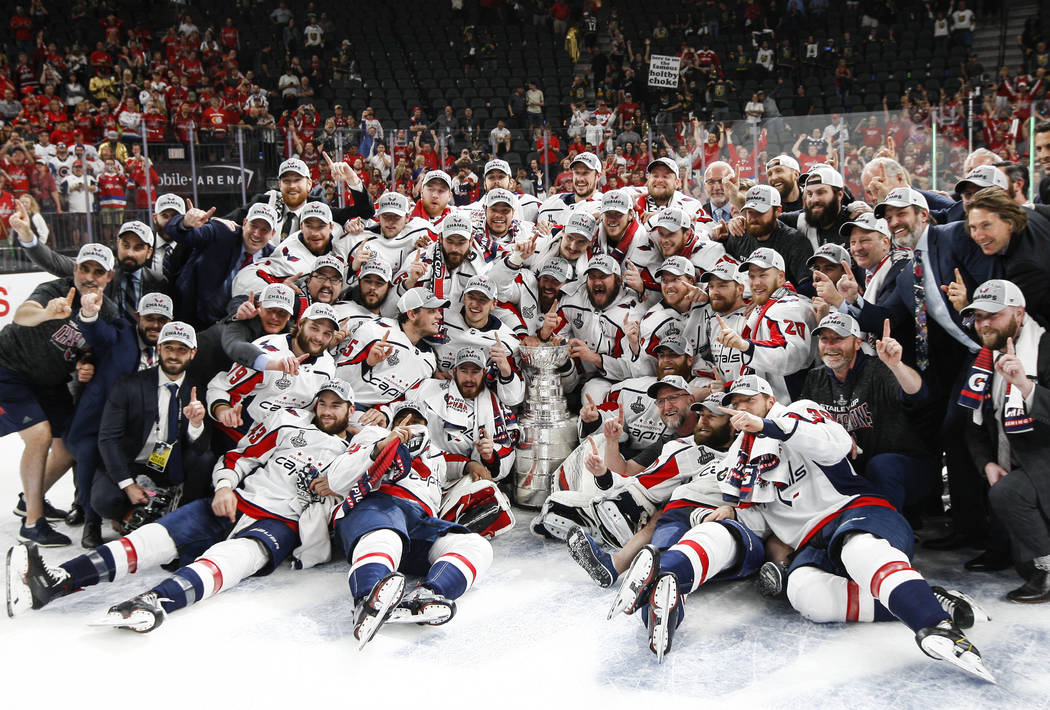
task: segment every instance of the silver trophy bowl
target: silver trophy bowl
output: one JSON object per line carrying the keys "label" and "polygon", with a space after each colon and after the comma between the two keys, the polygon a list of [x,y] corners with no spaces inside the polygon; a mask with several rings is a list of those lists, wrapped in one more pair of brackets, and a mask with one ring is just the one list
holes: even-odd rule
{"label": "silver trophy bowl", "polygon": [[545,345],[532,346],[520,345],[518,351],[519,360],[525,366],[536,371],[555,371],[566,363],[569,358],[569,344],[560,345],[544,344]]}

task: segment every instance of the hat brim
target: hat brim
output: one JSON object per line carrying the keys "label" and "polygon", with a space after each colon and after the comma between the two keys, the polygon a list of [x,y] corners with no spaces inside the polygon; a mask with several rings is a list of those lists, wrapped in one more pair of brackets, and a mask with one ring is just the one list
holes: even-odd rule
{"label": "hat brim", "polygon": [[732,397],[737,395],[750,396],[758,395],[763,393],[757,390],[754,390],[750,388],[737,388],[723,394],[721,401],[723,406],[727,406],[732,402]]}
{"label": "hat brim", "polygon": [[436,297],[432,297],[419,306],[421,308],[442,308],[449,307],[451,304],[450,300],[446,299],[441,299]]}
{"label": "hat brim", "polygon": [[708,402],[705,398],[705,400],[691,404],[690,409],[691,411],[699,414],[705,408],[714,413],[723,416],[727,416],[729,415],[722,411],[716,403]]}
{"label": "hat brim", "polygon": [[686,388],[683,388],[665,381],[658,381],[650,385],[647,391],[647,396],[651,399],[656,399],[656,393],[663,387],[669,387],[678,391],[687,393],[690,391]]}
{"label": "hat brim", "polygon": [[965,316],[977,311],[989,313],[997,313],[1009,307],[1009,304],[1004,304],[994,303],[986,300],[984,301],[977,301],[968,305],[961,311],[961,315]]}
{"label": "hat brim", "polygon": [[823,326],[819,326],[813,330],[813,334],[816,335],[823,330],[829,330],[841,337],[858,336],[858,334],[852,332],[848,329],[840,326],[825,325]]}
{"label": "hat brim", "polygon": [[749,266],[753,265],[763,269],[769,269],[771,268],[783,271],[784,267],[774,264],[759,260],[749,260],[740,264],[738,268],[738,272],[745,273],[747,272]]}

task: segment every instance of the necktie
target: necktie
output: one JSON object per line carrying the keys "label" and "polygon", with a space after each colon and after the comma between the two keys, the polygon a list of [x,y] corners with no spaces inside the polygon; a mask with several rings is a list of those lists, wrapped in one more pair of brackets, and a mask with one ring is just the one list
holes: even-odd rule
{"label": "necktie", "polygon": [[155,348],[148,346],[143,349],[143,353],[145,357],[146,361],[146,368],[152,367],[155,364],[154,359]]}
{"label": "necktie", "polygon": [[238,268],[238,270],[242,269],[250,265],[254,262],[254,255],[246,253],[245,254]]}
{"label": "necktie", "polygon": [[285,218],[282,228],[281,235],[282,239],[286,237],[294,231],[297,226],[297,217],[295,213],[289,212]]}
{"label": "necktie", "polygon": [[914,303],[914,311],[916,327],[915,341],[916,347],[916,363],[919,370],[924,371],[928,368],[929,364],[928,333],[926,299],[924,281],[924,270],[921,250],[915,249],[913,257],[913,269],[914,283],[913,287]]}
{"label": "necktie", "polygon": [[130,274],[124,274],[123,287],[122,310],[124,317],[135,322],[135,314],[137,310],[137,301],[135,291],[134,277]]}
{"label": "necktie", "polygon": [[180,410],[178,396],[178,384],[170,383],[164,386],[169,390],[167,429],[167,442],[173,444],[165,469],[165,473],[173,485],[183,482],[183,469],[181,461],[181,445],[178,440],[179,420]]}

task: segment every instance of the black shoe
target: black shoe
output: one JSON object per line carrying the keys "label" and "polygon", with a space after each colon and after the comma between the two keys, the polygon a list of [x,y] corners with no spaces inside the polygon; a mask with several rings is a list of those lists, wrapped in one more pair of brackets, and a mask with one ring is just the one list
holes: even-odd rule
{"label": "black shoe", "polygon": [[76,503],[71,506],[69,513],[66,516],[65,521],[68,526],[78,526],[84,523],[85,519],[84,511],[82,506]]}
{"label": "black shoe", "polygon": [[964,563],[964,568],[969,571],[986,572],[993,572],[1003,570],[1009,568],[1012,564],[1010,556],[1005,554],[989,551],[985,551],[976,557]]}
{"label": "black shoe", "polygon": [[81,541],[81,546],[85,549],[94,549],[103,545],[101,533],[101,523],[97,522],[87,522],[84,525]]}
{"label": "black shoe", "polygon": [[972,537],[955,532],[949,534],[938,538],[933,538],[923,542],[923,547],[927,549],[943,551],[954,550],[966,547],[979,548],[980,544]]}
{"label": "black shoe", "polygon": [[1042,603],[1050,601],[1050,572],[1038,568],[1033,575],[1020,587],[1007,593],[1006,598],[1010,601],[1018,603]]}
{"label": "black shoe", "polygon": [[[67,511],[55,508],[45,497],[44,502],[44,518],[49,522],[59,522],[64,521],[68,514]],[[18,502],[12,512],[19,517],[25,518],[27,513],[26,504],[24,498],[24,493],[20,493]]]}

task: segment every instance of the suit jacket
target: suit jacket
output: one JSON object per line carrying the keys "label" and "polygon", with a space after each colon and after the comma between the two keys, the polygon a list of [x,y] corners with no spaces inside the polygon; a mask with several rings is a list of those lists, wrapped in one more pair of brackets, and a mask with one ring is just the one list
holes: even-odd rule
{"label": "suit jacket", "polygon": [[[704,203],[703,202],[702,207],[705,212],[714,219],[716,209],[709,200]],[[732,206],[729,202],[727,205],[732,212]]]}
{"label": "suit jacket", "polygon": [[[198,229],[187,229],[182,225],[183,215],[176,215],[165,225],[165,231],[171,239],[192,249],[192,253],[176,277],[173,295],[177,319],[188,322],[198,330],[202,330],[221,320],[226,315],[227,305],[231,298],[230,285],[226,282],[242,253],[243,235],[241,225],[232,230],[219,220],[212,220]],[[269,256],[275,248],[271,243],[262,248],[262,256]]]}
{"label": "suit jacket", "polygon": [[[1022,471],[1028,476],[1039,493],[1040,501],[1050,500],[1050,449],[1050,330],[1041,337],[1038,348],[1036,384],[1032,404],[1027,413],[1034,419],[1034,429],[1029,432],[1008,435],[1012,458],[1018,462]],[[982,424],[977,426],[970,420],[967,431],[967,444],[978,470],[983,472],[986,463],[997,461],[999,423],[990,412],[986,412]]]}
{"label": "suit jacket", "polygon": [[1013,234],[1004,253],[996,258],[1001,261],[1002,278],[1009,280],[1019,287],[1025,297],[1027,312],[1044,326],[1050,325],[1050,221],[1035,210],[1026,210],[1028,217],[1028,227],[1019,233]]}
{"label": "suit jacket", "polygon": [[[75,259],[65,255],[57,253],[38,240],[33,246],[23,246],[26,253],[35,264],[46,271],[60,277],[72,277],[76,267]],[[169,293],[169,283],[164,279],[159,277],[148,268],[149,261],[147,265],[139,270],[142,276],[141,295],[152,292]],[[123,283],[126,274],[118,265],[114,270],[114,275],[104,290],[104,294],[119,308],[122,295]]]}
{"label": "suit jacket", "polygon": [[[108,476],[116,483],[135,476],[135,460],[151,433],[158,420],[158,366],[126,375],[112,387],[103,412],[99,434],[99,448]],[[209,419],[205,416],[203,433],[194,441],[188,441],[188,419],[180,417],[178,444],[181,449],[186,495],[210,484],[210,472],[215,460],[210,450],[211,428]],[[187,375],[179,391],[180,409],[189,403],[192,387],[197,386],[200,399],[205,383],[194,382]]]}

